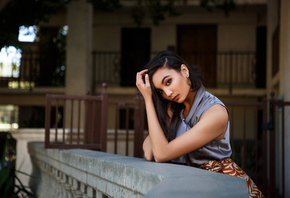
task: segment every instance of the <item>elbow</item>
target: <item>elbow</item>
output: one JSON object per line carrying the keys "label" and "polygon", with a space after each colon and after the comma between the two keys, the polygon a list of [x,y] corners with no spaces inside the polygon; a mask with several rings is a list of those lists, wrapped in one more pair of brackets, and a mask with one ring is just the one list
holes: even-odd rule
{"label": "elbow", "polygon": [[154,161],[159,163],[164,162],[166,161],[166,157],[165,159],[163,155],[156,155],[152,153],[154,152],[150,151],[150,152],[144,150],[144,155],[145,159],[149,161],[153,161],[154,159]]}
{"label": "elbow", "polygon": [[159,163],[163,162],[160,158],[154,157],[155,161],[155,162]]}
{"label": "elbow", "polygon": [[168,161],[168,160],[165,155],[164,155],[156,154],[158,155],[154,155],[154,160],[159,163]]}
{"label": "elbow", "polygon": [[146,160],[151,161],[153,160],[153,154],[152,153],[144,152],[144,156]]}

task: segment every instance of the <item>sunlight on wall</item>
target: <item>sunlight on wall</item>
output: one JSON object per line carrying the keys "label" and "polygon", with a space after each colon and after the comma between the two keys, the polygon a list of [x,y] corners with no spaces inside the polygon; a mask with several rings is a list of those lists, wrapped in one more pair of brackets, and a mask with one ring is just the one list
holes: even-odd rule
{"label": "sunlight on wall", "polygon": [[0,131],[2,131],[14,129],[18,129],[18,123],[17,125],[18,119],[18,107],[17,107],[13,105],[0,105]]}
{"label": "sunlight on wall", "polygon": [[18,39],[20,42],[34,42],[36,38],[37,32],[37,28],[34,24],[34,26],[30,26],[28,27],[24,26],[20,26],[19,28],[19,32]]}
{"label": "sunlight on wall", "polygon": [[[19,70],[22,54],[21,56],[22,52],[21,49],[18,49],[13,46],[8,46],[10,47],[3,47],[0,52],[0,77],[5,77],[18,78],[19,76]],[[21,26],[19,27],[19,31],[18,40],[21,42],[34,42],[36,39],[37,31],[37,27],[35,26],[31,26],[27,27],[25,26]]]}
{"label": "sunlight on wall", "polygon": [[19,76],[19,70],[21,58],[21,50],[16,48],[12,46],[8,46],[10,47],[3,47],[0,52],[0,77],[9,77],[18,78]]}
{"label": "sunlight on wall", "polygon": [[[0,54],[0,77],[7,78],[19,78],[20,76],[20,69],[22,54],[22,50],[17,48],[13,46],[6,46],[1,49]],[[37,34],[37,27],[35,26],[20,26],[19,29],[19,33],[18,38],[19,42],[33,42],[36,40]],[[14,80],[16,81],[11,81],[8,83],[8,87],[11,88],[23,88],[23,89],[27,88],[34,87],[34,82],[32,86],[31,82],[21,82]]]}

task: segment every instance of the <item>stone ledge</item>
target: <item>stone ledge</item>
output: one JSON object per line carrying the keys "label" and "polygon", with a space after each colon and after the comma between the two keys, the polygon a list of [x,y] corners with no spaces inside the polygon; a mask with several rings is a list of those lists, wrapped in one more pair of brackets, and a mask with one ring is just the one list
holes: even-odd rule
{"label": "stone ledge", "polygon": [[[161,163],[149,162],[143,159],[124,156],[88,150],[80,149],[63,150],[57,149],[44,149],[44,143],[29,142],[28,148],[34,167],[34,171],[33,176],[39,177],[41,182],[35,183],[31,182],[31,186],[39,197],[51,197],[57,194],[67,195],[81,192],[86,197],[95,197],[96,193],[109,197],[178,197],[192,197],[195,193],[199,197],[248,197],[246,182],[243,179],[222,174],[210,172],[196,168],[165,163]],[[46,191],[44,186],[49,184],[52,187]]]}

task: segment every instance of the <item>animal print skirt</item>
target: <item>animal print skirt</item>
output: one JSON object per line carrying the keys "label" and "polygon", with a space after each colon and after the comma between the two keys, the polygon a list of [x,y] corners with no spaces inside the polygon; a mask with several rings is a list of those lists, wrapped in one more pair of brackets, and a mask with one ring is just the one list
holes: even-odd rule
{"label": "animal print skirt", "polygon": [[228,158],[220,161],[218,161],[212,160],[200,166],[199,168],[208,170],[209,171],[224,173],[224,174],[238,177],[242,178],[246,180],[248,189],[249,197],[252,198],[263,198],[264,196],[250,177],[230,158]]}

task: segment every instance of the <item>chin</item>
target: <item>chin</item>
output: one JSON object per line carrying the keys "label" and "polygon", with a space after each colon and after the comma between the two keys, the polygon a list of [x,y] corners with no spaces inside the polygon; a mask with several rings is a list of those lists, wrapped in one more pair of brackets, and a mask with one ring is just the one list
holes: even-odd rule
{"label": "chin", "polygon": [[181,104],[185,101],[184,100],[178,99],[178,100],[174,102]]}

